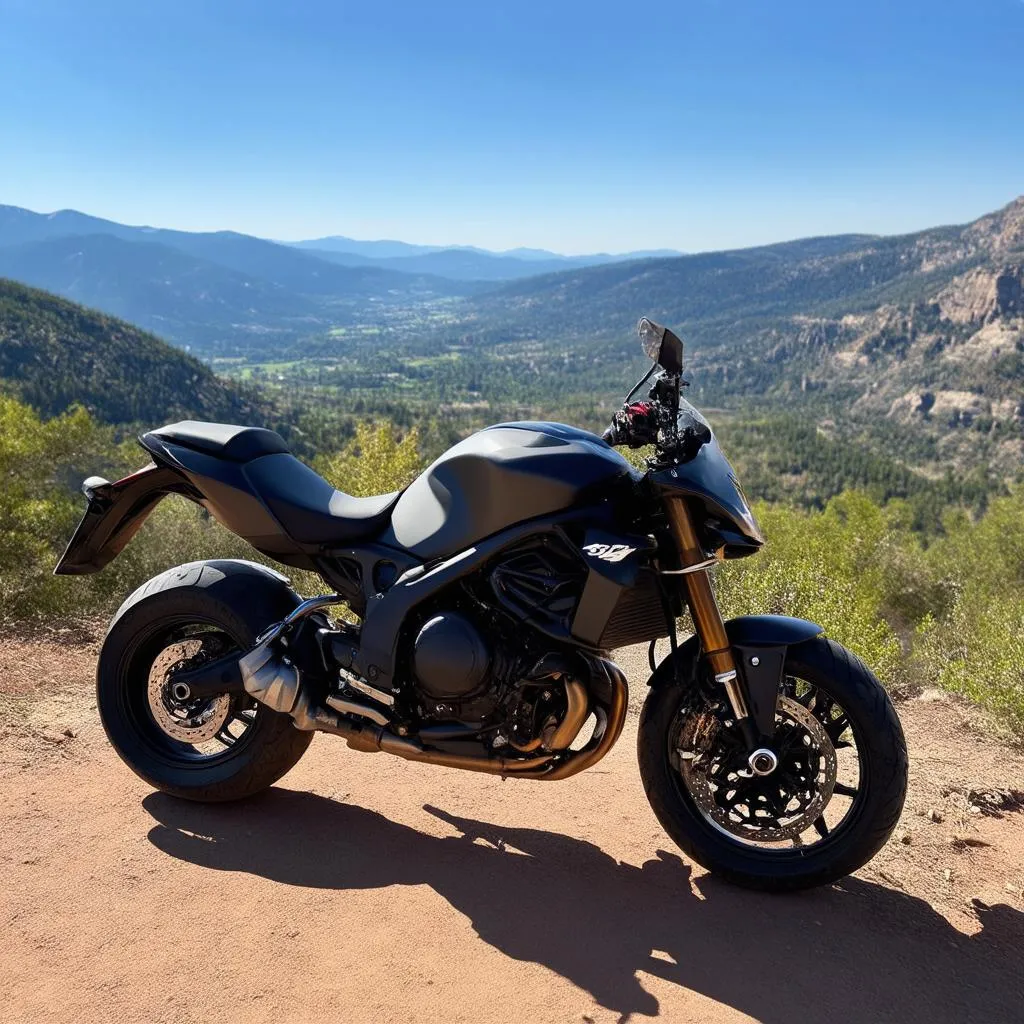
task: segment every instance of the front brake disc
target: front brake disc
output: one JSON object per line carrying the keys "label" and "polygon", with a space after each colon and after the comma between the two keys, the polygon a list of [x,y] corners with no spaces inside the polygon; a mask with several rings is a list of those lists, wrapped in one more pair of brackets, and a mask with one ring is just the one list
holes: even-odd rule
{"label": "front brake disc", "polygon": [[677,741],[678,770],[687,789],[703,816],[718,830],[748,843],[796,842],[821,816],[832,795],[838,767],[834,746],[821,722],[797,700],[780,695],[776,715],[776,743],[779,765],[770,775],[756,776],[747,765],[745,749],[729,735],[730,731],[711,708],[705,708],[686,717]]}

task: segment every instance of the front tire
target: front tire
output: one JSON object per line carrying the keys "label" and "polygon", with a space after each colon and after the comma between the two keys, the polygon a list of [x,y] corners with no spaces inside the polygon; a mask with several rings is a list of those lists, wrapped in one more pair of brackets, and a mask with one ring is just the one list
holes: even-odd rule
{"label": "front tire", "polygon": [[[811,737],[831,736],[835,749],[820,754],[821,779],[832,769],[824,805],[807,801],[814,828],[801,835],[786,836],[770,798],[735,796],[753,784],[743,773],[719,768],[710,785],[694,786],[697,771],[683,760],[695,755],[679,746],[693,745],[693,729],[685,731],[685,720],[698,713],[701,665],[693,644],[680,649],[679,677],[686,685],[677,685],[669,658],[657,668],[641,716],[638,735],[638,763],[650,804],[663,827],[688,856],[709,870],[739,885],[763,890],[787,891],[831,883],[863,866],[880,850],[897,824],[907,791],[907,752],[901,725],[883,686],[857,656],[822,636],[788,648],[780,708],[790,708],[790,721],[784,723],[793,733],[804,720],[811,735],[795,755],[807,762],[806,748],[814,745]],[[856,781],[836,782],[836,767],[844,748],[856,748]],[[846,812],[830,829],[825,817],[829,803]],[[719,807],[730,799],[741,801],[738,811]],[[708,717],[720,737],[728,731]],[[820,718],[811,722],[808,709]],[[782,811],[797,819],[796,810]],[[802,786],[812,773],[804,771]],[[802,828],[798,818],[793,830]]]}
{"label": "front tire", "polygon": [[190,666],[234,652],[245,653],[264,629],[285,616],[300,600],[282,576],[254,563],[235,561],[194,562],[165,572],[138,589],[119,609],[103,643],[97,669],[97,701],[101,720],[109,740],[123,761],[150,786],[176,797],[203,802],[221,802],[246,798],[271,786],[297,763],[312,741],[312,733],[296,730],[289,716],[275,712],[244,694],[225,695],[180,706],[169,692],[165,679],[171,668],[186,663]]}

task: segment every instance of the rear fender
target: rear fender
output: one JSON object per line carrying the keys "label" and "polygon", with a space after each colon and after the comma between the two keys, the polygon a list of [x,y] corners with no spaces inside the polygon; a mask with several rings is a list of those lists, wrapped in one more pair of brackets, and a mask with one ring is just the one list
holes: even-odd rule
{"label": "rear fender", "polygon": [[87,509],[64,553],[54,570],[54,575],[81,575],[100,571],[122,551],[158,503],[169,493],[178,493],[198,502],[200,497],[182,476],[171,468],[152,463],[116,482],[110,482],[98,477],[90,477],[84,483],[82,489],[89,501]]}

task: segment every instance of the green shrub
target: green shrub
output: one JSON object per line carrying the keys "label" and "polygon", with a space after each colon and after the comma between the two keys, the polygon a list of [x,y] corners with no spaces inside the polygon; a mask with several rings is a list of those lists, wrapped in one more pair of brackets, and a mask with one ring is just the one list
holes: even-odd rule
{"label": "green shrub", "polygon": [[419,435],[415,427],[399,440],[393,427],[387,423],[368,424],[359,423],[354,437],[340,452],[316,457],[312,466],[337,488],[355,496],[370,496],[402,489],[407,486],[423,468],[423,460],[419,452]]}
{"label": "green shrub", "polygon": [[[955,508],[943,515],[940,534],[927,541],[914,529],[915,511],[904,501],[881,506],[862,493],[846,492],[832,499],[822,511],[803,511],[780,505],[761,504],[755,509],[768,541],[762,554],[720,566],[715,578],[724,614],[783,613],[817,621],[830,636],[859,653],[887,684],[939,685],[961,693],[997,714],[1005,726],[1024,738],[1024,488],[1006,497],[995,499],[977,521]],[[163,501],[127,548],[103,572],[82,577],[53,577],[51,571],[86,506],[77,488],[83,477],[97,472],[113,478],[139,467],[146,457],[131,443],[119,444],[113,432],[77,409],[46,421],[18,401],[0,396],[0,616],[6,623],[43,618],[108,616],[134,587],[170,566],[205,557],[238,557],[270,562],[194,505],[178,497]],[[390,424],[361,425],[342,451],[316,457],[313,465],[339,488],[359,496],[404,488],[423,467],[415,429],[400,438]],[[289,571],[301,591],[316,592],[324,585],[314,574]]]}
{"label": "green shrub", "polygon": [[[112,429],[96,424],[84,410],[77,409],[50,420],[42,420],[32,409],[14,399],[0,396],[0,591],[0,620],[6,623],[57,617],[82,619],[108,615],[140,584],[173,565],[204,558],[244,558],[276,565],[212,519],[207,512],[187,500],[173,496],[163,501],[120,555],[101,572],[79,577],[54,577],[51,572],[86,507],[78,486],[84,477],[98,473],[114,479],[141,466],[147,459],[134,443],[117,444]],[[317,468],[344,489],[356,494],[387,492],[405,487],[422,466],[415,430],[398,440],[389,424],[359,427],[353,440],[340,452],[316,459]],[[316,574],[288,569],[288,573],[302,593],[323,592],[324,584]]]}
{"label": "green shrub", "polygon": [[942,619],[926,616],[920,627],[913,647],[911,665],[915,678],[924,683],[931,683],[962,694],[990,711],[1008,731],[1024,739],[1024,601],[1019,593],[1005,598],[989,595],[981,600],[964,593],[958,597],[950,613]]}
{"label": "green shrub", "polygon": [[84,499],[75,493],[83,476],[117,466],[122,459],[111,429],[97,425],[83,409],[75,409],[45,422],[27,406],[10,397],[0,397],[0,601],[4,619],[30,618],[39,613],[59,611],[67,589],[51,573],[59,553],[70,536],[84,506]]}
{"label": "green shrub", "polygon": [[768,540],[763,551],[754,557],[727,563],[716,571],[717,594],[726,618],[743,614],[785,614],[807,618],[821,625],[829,636],[860,654],[882,679],[891,684],[901,681],[902,650],[898,634],[882,614],[886,593],[883,570],[877,562],[888,541],[889,530],[884,512],[863,495],[848,493],[831,500],[822,513],[808,513],[780,506],[759,505],[754,511]]}
{"label": "green shrub", "polygon": [[985,515],[974,524],[962,514],[946,516],[946,533],[926,552],[933,574],[942,579],[946,607],[926,613],[918,624],[909,667],[920,683],[933,683],[961,693],[992,711],[1007,728],[1024,737],[1024,489],[992,502]]}

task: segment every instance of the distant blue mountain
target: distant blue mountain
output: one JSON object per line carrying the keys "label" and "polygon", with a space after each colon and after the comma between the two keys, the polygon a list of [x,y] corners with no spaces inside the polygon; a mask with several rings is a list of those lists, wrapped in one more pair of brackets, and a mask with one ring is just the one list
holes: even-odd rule
{"label": "distant blue mountain", "polygon": [[419,273],[466,281],[505,281],[576,268],[631,260],[683,255],[675,250],[647,250],[616,254],[603,253],[569,256],[541,249],[519,248],[503,251],[493,251],[471,246],[439,246],[419,245],[392,240],[364,241],[341,236],[328,237],[294,242],[292,246],[345,266],[373,266],[410,273]]}
{"label": "distant blue mountain", "polygon": [[672,249],[637,250],[618,254],[601,253],[585,255],[566,256],[539,249],[524,248],[520,247],[498,253],[497,255],[528,261],[539,261],[554,258],[565,261],[576,266],[595,265],[606,263],[648,258],[660,258],[686,255],[683,251]]}
{"label": "distant blue mountain", "polygon": [[533,248],[498,253],[468,246],[434,247],[387,240],[362,242],[338,236],[289,245],[231,231],[197,232],[128,225],[66,209],[47,214],[0,204],[0,274],[134,322],[180,344],[193,345],[203,352],[236,353],[278,339],[281,344],[324,329],[326,325],[378,315],[382,306],[403,305],[436,298],[469,297],[531,277],[653,255],[649,254],[567,256]]}
{"label": "distant blue mountain", "polygon": [[41,214],[15,207],[0,206],[0,247],[86,236],[108,236],[131,242],[163,245],[207,262],[244,274],[254,275],[265,282],[306,294],[345,297],[353,293],[408,287],[412,282],[382,267],[358,265],[358,269],[345,268],[289,246],[231,231],[193,232],[121,224],[69,210]]}
{"label": "distant blue mountain", "polygon": [[440,251],[447,247],[439,246],[417,245],[395,240],[362,241],[338,235],[315,239],[286,243],[296,248],[345,253],[375,259],[385,259],[427,254]]}
{"label": "distant blue mountain", "polygon": [[69,210],[44,215],[12,206],[0,206],[0,274],[136,323],[181,344],[192,344],[211,352],[243,350],[254,337],[290,339],[383,304],[466,294],[482,287],[416,271],[404,272],[376,264],[346,266],[291,247],[233,232],[187,232],[121,224]]}
{"label": "distant blue mountain", "polygon": [[[0,248],[81,236],[109,236],[128,242],[145,242],[170,247],[193,257],[307,295],[324,295],[343,299],[353,295],[363,296],[383,290],[399,293],[409,290],[442,294],[465,291],[469,282],[505,282],[568,269],[678,253],[668,250],[568,256],[541,249],[521,248],[498,253],[472,246],[436,246],[412,244],[396,240],[361,241],[338,235],[286,244],[230,231],[191,232],[144,226],[130,226],[68,209],[44,214],[16,207],[0,205]],[[464,283],[457,287],[444,281]]]}
{"label": "distant blue mountain", "polygon": [[302,252],[347,267],[375,268],[406,273],[424,274],[464,282],[502,282],[575,268],[580,265],[564,257],[555,257],[548,259],[522,259],[465,248],[451,248],[387,258],[373,258],[352,252],[304,248]]}

